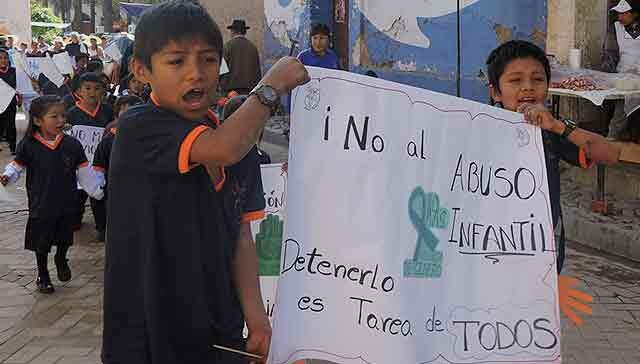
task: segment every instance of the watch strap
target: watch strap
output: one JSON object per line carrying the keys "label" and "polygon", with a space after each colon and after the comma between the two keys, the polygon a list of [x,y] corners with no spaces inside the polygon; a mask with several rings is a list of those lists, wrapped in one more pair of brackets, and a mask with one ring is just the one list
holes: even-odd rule
{"label": "watch strap", "polygon": [[565,128],[562,134],[562,138],[567,139],[573,131],[577,128],[577,124],[571,120],[567,119],[563,119],[562,121],[565,126]]}

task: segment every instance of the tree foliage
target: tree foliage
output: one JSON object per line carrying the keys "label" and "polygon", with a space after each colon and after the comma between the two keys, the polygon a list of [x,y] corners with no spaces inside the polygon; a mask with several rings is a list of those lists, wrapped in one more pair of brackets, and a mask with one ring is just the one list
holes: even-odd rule
{"label": "tree foliage", "polygon": [[[31,0],[31,21],[34,22],[59,23],[62,23],[62,19],[56,16],[50,8],[43,7],[38,2]],[[33,26],[32,31],[33,37],[43,36],[46,42],[50,43],[60,32],[61,30],[44,27],[39,27]]]}

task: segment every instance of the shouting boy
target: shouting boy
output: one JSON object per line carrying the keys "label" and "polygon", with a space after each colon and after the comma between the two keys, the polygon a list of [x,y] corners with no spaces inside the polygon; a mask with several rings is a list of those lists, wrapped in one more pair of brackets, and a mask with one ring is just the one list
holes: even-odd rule
{"label": "shouting boy", "polygon": [[[104,304],[104,327],[102,360],[106,364],[126,363],[157,364],[245,363],[247,358],[215,349],[213,345],[232,347],[267,358],[271,331],[260,294],[255,247],[251,237],[249,221],[260,217],[263,206],[256,206],[257,178],[243,172],[239,178],[228,166],[238,163],[254,146],[266,121],[279,102],[279,96],[308,81],[309,77],[301,63],[292,58],[283,58],[273,66],[240,109],[219,127],[208,109],[214,104],[223,45],[220,30],[202,5],[186,0],[172,0],[156,5],[145,12],[138,23],[132,67],[134,76],[152,87],[152,102],[130,109],[121,117],[110,161]],[[245,320],[249,331],[246,347],[241,340]]]}

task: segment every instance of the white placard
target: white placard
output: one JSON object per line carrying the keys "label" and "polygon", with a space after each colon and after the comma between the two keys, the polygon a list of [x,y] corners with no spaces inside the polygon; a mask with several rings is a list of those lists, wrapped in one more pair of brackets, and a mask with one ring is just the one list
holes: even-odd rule
{"label": "white placard", "polygon": [[225,59],[223,57],[221,63],[220,67],[219,74],[222,75],[230,72],[228,65]]}
{"label": "white placard", "polygon": [[470,101],[352,73],[308,67],[313,81],[294,90],[287,198],[287,225],[283,245],[269,364],[290,363],[298,359],[313,358],[342,363],[412,364],[417,363],[560,363],[560,328],[553,230],[541,131],[524,123],[521,115]]}
{"label": "white placard", "polygon": [[113,42],[105,48],[103,50],[104,54],[108,56],[111,59],[117,62],[120,62],[122,58],[122,55],[119,48],[118,47],[116,42]]}
{"label": "white placard", "polygon": [[52,58],[48,56],[40,59],[40,63],[39,68],[40,72],[45,75],[48,79],[58,87],[61,87],[64,83],[64,77],[61,72],[56,65]]}
{"label": "white placard", "polygon": [[0,113],[2,113],[6,110],[13,100],[16,94],[16,90],[14,89],[2,79],[0,79]]}
{"label": "white placard", "polygon": [[67,52],[63,52],[63,53],[56,54],[52,57],[55,64],[60,72],[60,73],[64,74],[68,74],[70,75],[74,73],[73,66],[71,59],[71,58]]}
{"label": "white placard", "polygon": [[95,151],[102,138],[104,132],[104,128],[81,125],[74,125],[67,133],[75,138],[80,141],[84,149],[88,161],[91,165],[94,159]]}
{"label": "white placard", "polygon": [[265,219],[251,222],[251,228],[256,246],[259,262],[259,273],[262,296],[266,311],[271,319],[274,312],[276,289],[279,272],[280,257],[286,212],[286,174],[282,170],[282,164],[261,165],[261,172],[265,201]]}

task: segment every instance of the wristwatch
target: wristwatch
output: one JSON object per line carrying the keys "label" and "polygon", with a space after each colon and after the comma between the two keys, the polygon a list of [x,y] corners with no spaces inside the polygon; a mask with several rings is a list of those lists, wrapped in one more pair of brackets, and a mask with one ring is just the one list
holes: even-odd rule
{"label": "wristwatch", "polygon": [[563,119],[562,121],[565,126],[565,128],[562,134],[562,138],[567,139],[572,132],[577,128],[577,124],[571,120],[569,119]]}
{"label": "wristwatch", "polygon": [[249,96],[256,95],[259,101],[264,105],[270,108],[271,112],[271,115],[274,115],[277,108],[280,103],[280,96],[277,90],[271,86],[263,84],[259,84],[250,92]]}

